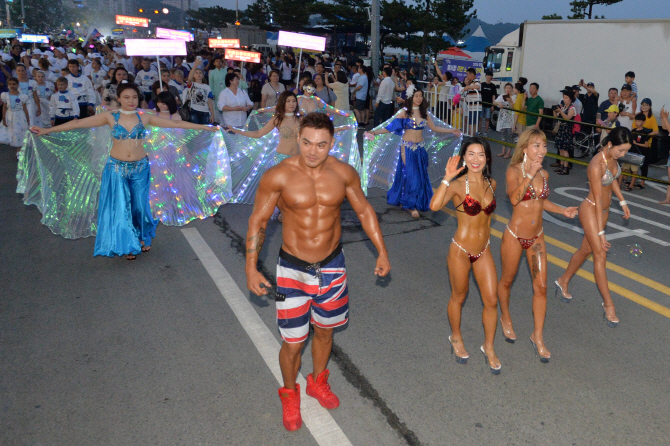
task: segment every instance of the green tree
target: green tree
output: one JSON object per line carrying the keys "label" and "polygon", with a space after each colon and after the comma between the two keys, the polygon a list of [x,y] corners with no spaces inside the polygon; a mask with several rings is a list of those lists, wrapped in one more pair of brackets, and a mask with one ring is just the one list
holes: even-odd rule
{"label": "green tree", "polygon": [[[332,26],[333,35],[336,35],[338,31],[343,32],[349,32],[370,34],[370,23],[366,9],[370,5],[368,0],[331,0],[331,3],[319,3],[316,9],[324,21],[326,25]],[[335,38],[332,41],[334,48],[338,44]]]}
{"label": "green tree", "polygon": [[[318,12],[315,7],[318,0],[306,0],[299,2],[292,0],[267,0],[268,7],[272,15],[273,21],[279,28],[289,31],[299,31],[308,25],[311,14]],[[320,2],[319,7],[323,4]]]}
{"label": "green tree", "polygon": [[244,14],[245,19],[249,21],[253,25],[261,27],[270,27],[270,9],[268,4],[266,0],[256,0],[253,4],[249,5],[245,11]]}
{"label": "green tree", "polygon": [[200,8],[196,10],[189,10],[186,17],[188,26],[196,29],[219,28],[226,27],[226,23],[234,23],[236,20],[236,11],[232,9],[223,8],[219,6]]}
{"label": "green tree", "polygon": [[[67,11],[60,0],[24,0],[25,20],[28,29],[38,33],[56,33],[62,29],[63,24],[67,23],[65,11]],[[21,27],[21,1],[16,1],[10,4],[10,9],[12,20],[12,25],[16,27]]]}
{"label": "green tree", "polygon": [[413,35],[416,31],[414,24],[418,18],[418,14],[416,9],[400,0],[385,1],[381,3],[381,11],[380,15],[384,18],[381,22],[382,26],[380,32],[382,49],[386,46],[394,47],[404,49],[408,51],[408,58],[410,53],[418,53],[421,48],[421,36]]}
{"label": "green tree", "polygon": [[555,13],[552,13],[554,14],[542,16],[542,20],[562,20],[563,17],[562,16]]}
{"label": "green tree", "polygon": [[[566,18],[571,19],[601,19],[605,16],[601,16],[593,15],[593,7],[597,5],[602,6],[609,6],[620,2],[624,0],[574,0],[569,3],[572,14]],[[548,16],[543,16],[543,20],[558,20],[563,18],[555,13]]]}

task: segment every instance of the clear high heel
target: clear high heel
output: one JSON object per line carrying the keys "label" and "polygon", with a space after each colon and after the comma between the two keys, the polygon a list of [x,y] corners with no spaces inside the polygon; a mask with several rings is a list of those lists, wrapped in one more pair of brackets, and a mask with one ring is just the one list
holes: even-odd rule
{"label": "clear high heel", "polygon": [[563,290],[561,286],[558,282],[556,279],[555,283],[556,289],[555,293],[555,297],[558,295],[559,289],[561,293],[561,298],[562,302],[566,303],[570,303],[572,298],[572,295],[568,294],[566,294]]}
{"label": "clear high heel", "polygon": [[552,356],[546,357],[540,356],[539,353],[536,343],[534,342],[532,338],[530,338],[530,341],[534,349],[536,358],[537,357],[539,357],[540,362],[544,363],[548,363],[551,357]]}
{"label": "clear high heel", "polygon": [[[514,333],[513,329],[506,329],[501,316],[500,320],[502,332],[506,342],[510,343],[514,343],[516,341],[516,337]],[[507,335],[509,334],[510,336]]]}
{"label": "clear high heel", "polygon": [[480,349],[484,356],[485,362],[485,363],[490,369],[490,370],[493,375],[499,375],[501,372],[501,364],[500,364],[496,367],[491,366],[491,364],[485,351],[483,346],[480,346]]}
{"label": "clear high heel", "polygon": [[456,362],[460,364],[466,364],[469,358],[469,355],[463,356],[462,357],[455,354],[454,348],[451,336],[449,336],[449,338],[451,349],[451,355],[455,357]]}
{"label": "clear high heel", "polygon": [[606,309],[604,303],[601,303],[601,304],[603,308],[603,319],[610,328],[616,328],[619,322],[619,320],[610,320],[606,313]]}

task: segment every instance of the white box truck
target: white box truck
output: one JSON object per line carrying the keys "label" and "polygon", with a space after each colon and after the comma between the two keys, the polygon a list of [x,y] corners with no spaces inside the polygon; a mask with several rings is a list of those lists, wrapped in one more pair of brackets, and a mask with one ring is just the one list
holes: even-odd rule
{"label": "white box truck", "polygon": [[487,48],[483,67],[493,70],[495,83],[501,87],[507,82],[515,83],[521,76],[540,85],[539,95],[544,99],[546,108],[558,103],[562,97],[560,92],[566,85],[576,85],[581,80],[594,83],[602,101],[606,99],[609,88],[622,88],[626,71],[633,71],[636,75],[635,81],[638,87],[638,105],[645,96],[651,99],[653,113],[658,117],[661,107],[670,108],[670,19],[648,19],[642,20],[560,20],[526,21],[515,31],[504,37],[498,44]]}

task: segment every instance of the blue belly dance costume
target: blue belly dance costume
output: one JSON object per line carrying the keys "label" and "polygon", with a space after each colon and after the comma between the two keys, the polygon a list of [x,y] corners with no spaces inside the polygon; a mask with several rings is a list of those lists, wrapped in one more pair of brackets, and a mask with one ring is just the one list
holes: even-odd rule
{"label": "blue belly dance costume", "polygon": [[[101,182],[98,209],[98,225],[95,245],[94,256],[136,255],[141,252],[142,245],[150,246],[159,220],[154,220],[149,201],[151,178],[148,158],[128,162],[119,160],[110,156],[104,167]],[[139,122],[129,133],[118,121],[120,112],[112,113],[115,122],[111,135],[115,140],[141,139],[145,137],[146,131],[139,113],[137,115]]]}
{"label": "blue belly dance costume", "polygon": [[[424,142],[414,142],[402,140],[400,148],[405,151],[405,159],[404,163],[400,152],[393,183],[387,194],[387,201],[389,205],[400,206],[411,210],[416,209],[420,211],[428,211],[433,192],[428,173],[428,155],[426,151]],[[406,130],[423,130],[426,126],[426,120],[417,123],[413,118],[395,118],[386,128],[389,132],[402,136]]]}

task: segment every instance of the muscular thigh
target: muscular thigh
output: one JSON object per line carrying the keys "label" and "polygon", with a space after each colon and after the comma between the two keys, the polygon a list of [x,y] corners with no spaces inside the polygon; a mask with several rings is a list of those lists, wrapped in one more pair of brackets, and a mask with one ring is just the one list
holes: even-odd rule
{"label": "muscular thigh", "polygon": [[534,285],[538,285],[546,287],[547,277],[547,260],[546,245],[544,241],[544,234],[542,234],[527,251],[526,254],[532,279]]}
{"label": "muscular thigh", "polygon": [[497,274],[492,254],[490,249],[487,249],[476,262],[472,264],[472,269],[480,291],[483,300],[490,299],[497,299]]}
{"label": "muscular thigh", "polygon": [[467,255],[459,249],[452,243],[449,250],[447,261],[449,277],[451,286],[452,294],[467,294],[469,283],[469,275],[471,264]]}
{"label": "muscular thigh", "polygon": [[518,272],[519,261],[521,257],[523,249],[516,238],[510,234],[506,229],[503,233],[501,248],[502,278],[513,278]]}

